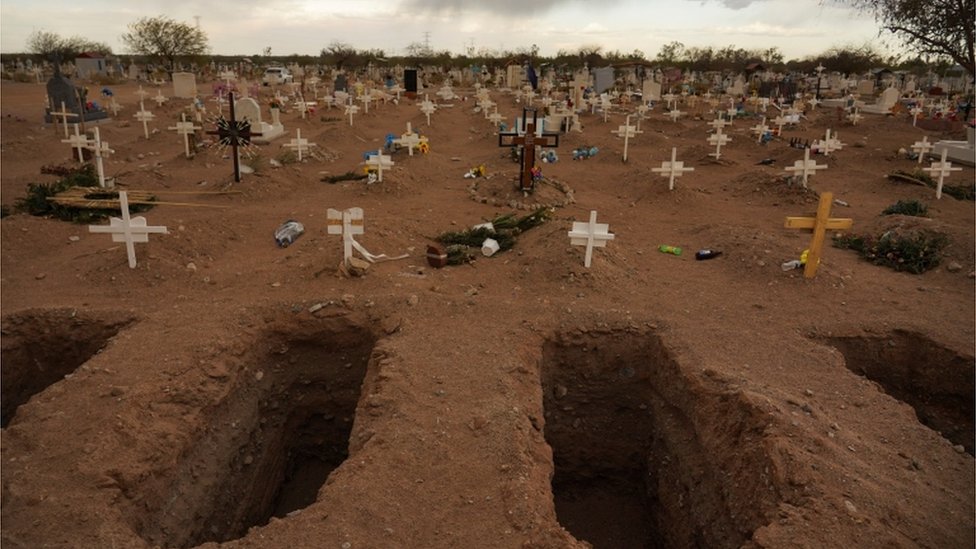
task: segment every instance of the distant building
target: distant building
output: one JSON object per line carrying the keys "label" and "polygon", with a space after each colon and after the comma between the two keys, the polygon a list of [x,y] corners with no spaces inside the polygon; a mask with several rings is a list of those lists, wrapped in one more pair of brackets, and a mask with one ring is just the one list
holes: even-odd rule
{"label": "distant building", "polygon": [[107,75],[108,61],[105,56],[95,52],[86,52],[77,56],[75,60],[76,70],[75,76],[79,79],[89,79],[96,75]]}

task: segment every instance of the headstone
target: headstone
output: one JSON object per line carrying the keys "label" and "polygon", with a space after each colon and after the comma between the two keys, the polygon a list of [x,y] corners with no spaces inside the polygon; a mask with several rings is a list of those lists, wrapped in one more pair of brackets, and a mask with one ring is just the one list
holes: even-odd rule
{"label": "headstone", "polygon": [[901,95],[900,91],[894,87],[889,87],[883,91],[876,104],[870,105],[866,105],[860,110],[865,113],[878,114],[886,114],[890,113],[892,108],[897,104],[900,99]]}
{"label": "headstone", "polygon": [[601,94],[613,87],[615,79],[614,76],[614,69],[611,67],[595,68],[592,71],[594,79],[594,90],[597,94]]}
{"label": "headstone", "polygon": [[334,82],[334,90],[346,92],[348,89],[348,83],[346,75],[342,73],[336,75]]}
{"label": "headstone", "polygon": [[609,225],[604,223],[596,223],[597,211],[591,210],[588,222],[574,222],[572,226],[572,230],[567,233],[571,241],[571,245],[585,246],[584,266],[588,269],[591,265],[593,247],[605,247],[607,242],[614,239],[615,235],[609,232]]}
{"label": "headstone", "polygon": [[148,226],[145,217],[141,216],[130,218],[127,196],[126,191],[119,191],[119,199],[122,218],[111,217],[109,226],[89,226],[89,232],[94,233],[111,233],[113,242],[125,242],[129,267],[134,269],[137,265],[134,247],[134,243],[147,243],[149,234],[169,234],[166,226]]}
{"label": "headstone", "polygon": [[785,227],[791,229],[814,229],[804,273],[804,278],[813,278],[817,271],[822,254],[826,230],[842,230],[851,229],[854,220],[846,218],[829,218],[834,195],[830,192],[823,192],[820,197],[815,218],[803,217],[787,217]]}
{"label": "headstone", "polygon": [[520,88],[524,79],[524,71],[521,65],[511,64],[506,69],[506,77],[505,84],[507,88],[516,89]]}
{"label": "headstone", "polygon": [[[417,69],[404,69],[404,86],[406,94],[416,94],[418,91],[418,76]],[[413,96],[407,95],[411,98]]]}
{"label": "headstone", "polygon": [[173,84],[173,96],[177,98],[194,98],[197,94],[196,78],[194,73],[186,72],[176,72],[172,74]]}
{"label": "headstone", "polygon": [[261,107],[254,98],[245,98],[235,101],[236,117],[241,120],[248,120],[251,125],[252,133],[260,133],[260,136],[254,136],[251,140],[256,143],[268,143],[284,134],[284,129],[280,122],[270,124],[262,120]]}
{"label": "headstone", "polygon": [[643,83],[642,98],[644,103],[651,101],[657,102],[661,100],[661,83],[652,80],[648,80]]}
{"label": "headstone", "polygon": [[867,80],[862,80],[857,83],[856,92],[862,96],[868,96],[874,93],[875,84],[874,80],[870,79],[865,79]]}
{"label": "headstone", "polygon": [[[81,117],[81,121],[87,121],[103,119],[108,117],[108,113],[103,110],[88,110],[84,108],[85,93],[83,88],[78,88],[65,76],[60,71],[60,64],[56,62],[54,66],[55,73],[47,83],[48,104],[54,107],[64,105],[61,111],[71,112]],[[49,123],[54,120],[49,110],[45,115],[45,122]]]}

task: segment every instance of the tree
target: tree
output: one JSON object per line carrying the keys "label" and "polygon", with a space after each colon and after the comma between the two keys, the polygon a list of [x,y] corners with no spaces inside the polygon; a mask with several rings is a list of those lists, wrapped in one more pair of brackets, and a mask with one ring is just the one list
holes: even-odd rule
{"label": "tree", "polygon": [[670,42],[670,43],[663,45],[656,57],[657,61],[664,65],[675,65],[682,57],[685,51],[685,47],[681,42],[675,41]]}
{"label": "tree", "polygon": [[908,49],[922,55],[946,56],[963,67],[971,77],[976,75],[976,60],[974,56],[974,29],[973,18],[976,11],[976,0],[845,0],[858,9],[873,14],[884,30],[891,32],[900,39]]}
{"label": "tree", "polygon": [[175,63],[178,57],[187,56],[202,55],[208,51],[208,39],[206,34],[199,28],[162,16],[150,18],[143,18],[129,25],[129,32],[122,35],[121,39],[133,53],[154,57],[166,62],[172,70],[176,69]]}
{"label": "tree", "polygon": [[94,52],[102,54],[111,54],[112,50],[108,45],[88,40],[78,36],[63,38],[56,33],[44,31],[35,31],[27,39],[27,50],[32,53],[44,56],[49,59],[57,57],[62,60],[72,59],[85,52]]}
{"label": "tree", "polygon": [[333,40],[327,47],[321,50],[320,56],[328,62],[336,66],[339,71],[345,66],[353,65],[356,61],[358,56],[357,50],[350,44],[337,40]]}

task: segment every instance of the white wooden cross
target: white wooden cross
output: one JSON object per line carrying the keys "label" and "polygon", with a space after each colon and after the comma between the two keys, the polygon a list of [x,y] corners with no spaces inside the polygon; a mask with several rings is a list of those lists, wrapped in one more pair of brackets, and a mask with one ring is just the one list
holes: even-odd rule
{"label": "white wooden cross", "polygon": [[152,112],[144,110],[144,104],[140,101],[140,110],[134,116],[138,121],[142,122],[144,129],[144,134],[146,139],[149,140],[148,122],[155,118]]}
{"label": "white wooden cross", "polygon": [[393,93],[396,95],[396,101],[399,102],[401,93],[405,91],[406,90],[397,84],[390,88],[388,92]]}
{"label": "white wooden cross", "polygon": [[534,98],[537,95],[533,90],[529,89],[524,92],[523,97],[525,97],[526,101],[527,106],[532,106]]}
{"label": "white wooden cross", "polygon": [[936,198],[941,199],[944,178],[949,175],[954,171],[960,171],[963,169],[958,167],[953,167],[951,162],[947,162],[947,157],[948,149],[943,147],[941,158],[941,160],[937,162],[933,162],[931,166],[927,168],[922,168],[922,171],[926,171],[933,177],[938,177],[936,192]]}
{"label": "white wooden cross", "polygon": [[300,113],[303,120],[306,119],[311,110],[316,104],[315,102],[306,102],[303,96],[299,96],[299,99],[294,103],[295,107]]}
{"label": "white wooden cross", "polygon": [[669,92],[661,97],[662,99],[666,101],[666,107],[671,110],[673,104],[675,104],[678,96],[674,95],[669,89]]}
{"label": "white wooden cross", "polygon": [[607,94],[602,94],[600,97],[600,107],[603,114],[603,121],[607,123],[609,113],[612,107],[612,102],[610,98]]}
{"label": "white wooden cross", "polygon": [[151,99],[156,102],[158,107],[162,107],[162,105],[168,101],[168,98],[162,95],[161,89],[157,89],[157,95]]}
{"label": "white wooden cross", "polygon": [[311,145],[308,140],[301,137],[301,131],[299,127],[296,131],[296,138],[294,138],[288,143],[284,144],[284,146],[297,152],[298,161],[302,163],[303,157],[303,153],[309,151]]}
{"label": "white wooden cross", "polygon": [[345,112],[349,117],[349,122],[350,126],[353,126],[353,115],[359,112],[359,107],[352,103],[352,99],[350,96],[349,102],[345,107]]}
{"label": "white wooden cross", "polygon": [[379,183],[383,181],[383,173],[384,169],[391,168],[394,164],[390,156],[384,155],[383,156],[382,151],[378,151],[378,154],[369,154],[365,163],[368,167],[375,168],[377,171]]}
{"label": "white wooden cross", "polygon": [[726,126],[730,125],[731,123],[723,118],[720,116],[712,121],[708,124],[715,130],[720,131]]}
{"label": "white wooden cross", "polygon": [[496,104],[495,102],[491,100],[488,96],[484,96],[478,101],[478,105],[482,110],[486,118],[488,117],[489,113]]}
{"label": "white wooden cross", "polygon": [[611,133],[615,133],[618,137],[623,137],[624,139],[623,161],[627,162],[629,138],[635,137],[637,133],[641,133],[635,127],[630,125],[630,115],[627,115],[624,125],[619,126],[617,130],[612,131]]}
{"label": "white wooden cross", "polygon": [[89,141],[89,143],[86,147],[94,153],[99,184],[100,188],[113,187],[115,185],[106,185],[102,158],[115,152],[109,148],[108,143],[101,141],[99,127],[96,126],[93,131],[94,139]]}
{"label": "white wooden cross", "polygon": [[672,121],[676,122],[679,116],[686,114],[685,113],[680,111],[676,109],[675,109],[668,112],[667,116],[671,117]]}
{"label": "white wooden cross", "polygon": [[660,168],[652,168],[651,171],[659,174],[664,177],[669,177],[669,190],[673,190],[675,178],[682,176],[684,172],[689,172],[694,171],[694,168],[684,167],[683,161],[676,161],[676,148],[672,147],[672,151],[671,160],[663,162]]}
{"label": "white wooden cross", "polygon": [[109,101],[108,107],[112,112],[113,117],[117,116],[118,111],[122,109],[122,106],[118,104],[114,96]]}
{"label": "white wooden cross", "polygon": [[426,137],[421,137],[416,133],[412,131],[411,123],[407,121],[407,130],[399,139],[395,139],[394,142],[398,145],[407,147],[409,156],[413,156],[414,148],[418,147],[421,143],[427,143],[428,141]]}
{"label": "white wooden cross", "polygon": [[852,125],[856,125],[858,121],[864,117],[859,112],[859,110],[856,106],[853,111],[849,114],[847,118],[851,121]]}
{"label": "white wooden cross", "polygon": [[192,121],[187,121],[186,118],[185,113],[181,113],[181,121],[176,123],[176,127],[169,127],[168,130],[175,130],[176,132],[184,137],[185,153],[186,158],[191,158],[189,142],[189,135],[193,134],[196,130],[202,129],[202,127],[195,126]]}
{"label": "white wooden cross", "polygon": [[57,125],[58,119],[60,119],[64,132],[65,138],[69,137],[67,122],[67,118],[77,118],[79,115],[73,112],[67,112],[65,102],[61,101],[61,111],[58,112],[51,109],[50,114],[55,123],[55,128]]}
{"label": "white wooden cross", "polygon": [[435,104],[429,100],[429,96],[425,94],[425,100],[421,104],[420,109],[422,113],[426,115],[427,125],[430,126],[430,115],[435,112],[437,108]]}
{"label": "white wooden cross", "polygon": [[921,164],[924,158],[933,148],[933,144],[927,141],[927,136],[923,136],[922,140],[915,143],[911,146],[911,150],[918,153],[918,164]]}
{"label": "white wooden cross", "polygon": [[774,118],[771,122],[776,125],[777,129],[777,135],[782,136],[782,129],[784,125],[788,123],[788,119],[781,114]]}
{"label": "white wooden cross", "polygon": [[86,135],[81,135],[79,131],[79,124],[74,124],[75,133],[67,139],[61,141],[61,142],[70,144],[77,152],[79,163],[84,163],[84,159],[83,150],[88,147],[89,142],[90,142]]}
{"label": "white wooden cross", "polygon": [[373,99],[372,94],[367,92],[361,95],[358,99],[363,103],[364,107],[364,113],[367,114],[369,113],[369,106]]}
{"label": "white wooden cross", "polygon": [[916,103],[909,111],[913,118],[913,127],[916,127],[917,123],[918,116],[924,112],[924,110],[920,103]]}
{"label": "white wooden cross", "polygon": [[804,148],[804,160],[796,160],[793,167],[786,167],[784,171],[793,172],[794,176],[798,174],[802,176],[802,183],[804,188],[806,188],[808,177],[815,174],[817,170],[823,169],[827,169],[828,165],[818,165],[815,160],[810,159],[810,148]]}
{"label": "white wooden cross", "polygon": [[716,151],[713,153],[709,153],[709,156],[714,156],[716,160],[720,159],[721,153],[721,147],[731,141],[731,138],[726,134],[722,133],[720,128],[716,133],[712,134],[707,140],[709,144],[716,146]]}
{"label": "white wooden cross", "polygon": [[446,101],[453,99],[455,95],[450,85],[446,84],[440,88],[435,94],[440,97]]}
{"label": "white wooden cross", "polygon": [[810,106],[812,110],[816,110],[817,106],[821,103],[823,103],[815,96],[806,101]]}
{"label": "white wooden cross", "polygon": [[586,248],[584,260],[584,266],[588,269],[591,265],[593,247],[605,247],[608,241],[613,240],[615,235],[608,232],[609,225],[602,223],[596,223],[597,213],[594,209],[590,213],[589,222],[574,222],[572,226],[572,230],[568,232],[572,245],[585,246]]}
{"label": "white wooden cross", "polygon": [[89,226],[89,232],[94,233],[111,233],[113,242],[126,242],[129,268],[135,268],[137,264],[135,255],[134,242],[144,243],[148,242],[148,235],[152,233],[159,234],[169,234],[166,226],[148,226],[145,218],[141,216],[130,218],[126,191],[119,191],[119,196],[122,218],[110,217],[110,225],[104,226]]}
{"label": "white wooden cross", "polygon": [[830,152],[842,149],[844,144],[838,139],[837,134],[831,135],[831,130],[827,128],[825,138],[821,143],[821,147],[826,157],[829,156]]}
{"label": "white wooden cross", "polygon": [[768,132],[770,128],[766,124],[766,117],[763,115],[761,123],[751,128],[751,131],[757,135],[757,143],[761,143],[764,135]]}
{"label": "white wooden cross", "polygon": [[140,103],[144,102],[145,98],[151,94],[143,89],[141,85],[140,85],[138,90],[133,94],[139,96]]}
{"label": "white wooden cross", "polygon": [[504,117],[495,109],[493,113],[488,116],[489,121],[495,126],[497,127],[501,124],[504,119]]}
{"label": "white wooden cross", "polygon": [[343,239],[343,262],[348,265],[353,253],[353,249],[354,235],[360,234],[364,234],[364,216],[362,208],[354,207],[340,212],[330,207],[327,212],[327,234],[341,235]]}
{"label": "white wooden cross", "polygon": [[317,84],[321,83],[321,79],[317,77],[313,76],[313,77],[307,79],[305,83],[311,87],[313,97],[317,95]]}
{"label": "white wooden cross", "polygon": [[767,112],[770,102],[770,101],[768,97],[762,97],[761,99],[760,97],[758,103],[763,112]]}

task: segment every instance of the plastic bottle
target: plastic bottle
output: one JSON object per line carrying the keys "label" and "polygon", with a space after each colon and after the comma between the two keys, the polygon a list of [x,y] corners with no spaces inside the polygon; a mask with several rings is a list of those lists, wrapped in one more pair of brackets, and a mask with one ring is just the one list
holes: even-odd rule
{"label": "plastic bottle", "polygon": [[787,271],[799,268],[803,265],[800,260],[793,260],[786,262],[781,265],[783,271]]}
{"label": "plastic bottle", "polygon": [[696,252],[695,257],[696,260],[706,260],[711,259],[717,257],[722,254],[722,252],[708,249],[703,249]]}
{"label": "plastic bottle", "polygon": [[679,247],[661,244],[658,250],[664,253],[669,253],[678,256],[680,256],[683,250]]}
{"label": "plastic bottle", "polygon": [[293,220],[288,220],[281,225],[275,232],[274,237],[278,246],[283,248],[287,247],[300,237],[304,232],[304,227],[300,222]]}

